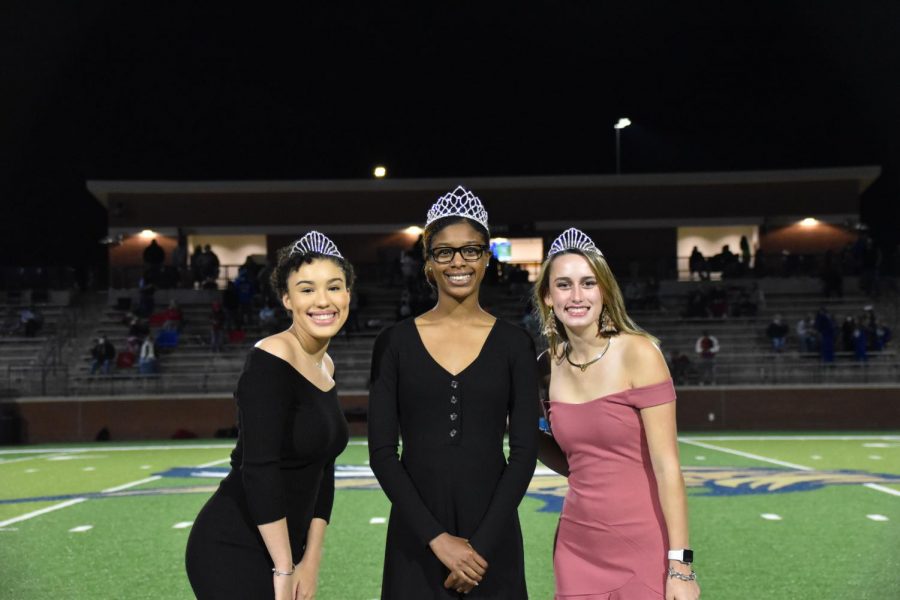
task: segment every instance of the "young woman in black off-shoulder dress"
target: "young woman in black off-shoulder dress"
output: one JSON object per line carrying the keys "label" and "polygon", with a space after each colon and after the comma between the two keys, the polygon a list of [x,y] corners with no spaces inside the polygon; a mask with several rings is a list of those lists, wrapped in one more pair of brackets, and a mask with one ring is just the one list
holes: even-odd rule
{"label": "young woman in black off-shoulder dress", "polygon": [[[417,318],[399,322],[378,336],[373,356],[368,425],[371,467],[392,503],[386,546],[382,588],[383,600],[426,600],[462,597],[519,600],[527,599],[522,538],[516,510],[532,478],[537,454],[536,424],[538,416],[536,364],[532,340],[524,330],[493,317],[480,307],[477,296],[490,257],[486,213],[475,196],[460,187],[433,206],[425,232],[426,275],[439,292],[437,306]],[[509,460],[503,451],[507,423],[509,430]],[[402,456],[398,452],[402,435]]]}
{"label": "young woman in black off-shoulder dress", "polygon": [[326,353],[329,341],[339,331],[347,317],[354,270],[326,237],[313,231],[282,251],[272,277],[272,286],[292,316],[291,328],[260,341],[249,353],[237,387],[239,438],[231,457],[231,470],[196,518],[187,544],[186,567],[192,588],[199,599],[306,599],[314,597],[326,526],[330,518],[334,489],[334,460],[347,444],[348,428],[339,405],[333,379],[333,364]]}

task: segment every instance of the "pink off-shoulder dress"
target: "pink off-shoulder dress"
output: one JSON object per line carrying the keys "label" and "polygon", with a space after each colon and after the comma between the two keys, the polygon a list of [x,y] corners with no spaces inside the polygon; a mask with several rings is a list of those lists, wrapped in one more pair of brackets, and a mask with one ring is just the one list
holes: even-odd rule
{"label": "pink off-shoulder dress", "polygon": [[664,597],[668,542],[665,525],[639,409],[675,401],[673,381],[667,380],[660,383],[622,391],[579,404],[551,401],[550,416],[554,437],[567,457],[570,471],[569,488],[560,519],[554,557],[557,600],[658,600]]}

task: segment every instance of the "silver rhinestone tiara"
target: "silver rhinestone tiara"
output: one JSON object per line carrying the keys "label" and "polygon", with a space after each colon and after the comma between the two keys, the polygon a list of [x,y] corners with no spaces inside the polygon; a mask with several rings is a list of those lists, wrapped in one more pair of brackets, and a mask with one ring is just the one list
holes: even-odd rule
{"label": "silver rhinestone tiara", "polygon": [[338,258],[344,259],[334,242],[322,233],[315,231],[310,231],[295,242],[292,247],[289,254],[291,256],[298,253],[302,254],[315,253]]}
{"label": "silver rhinestone tiara", "polygon": [[602,252],[597,248],[592,239],[579,229],[575,228],[569,228],[557,237],[550,246],[547,256],[549,258],[558,253],[568,250],[576,249],[582,252],[591,252],[603,256]]}
{"label": "silver rhinestone tiara", "polygon": [[485,229],[489,229],[488,224],[488,213],[478,197],[461,186],[457,186],[454,190],[438,198],[427,213],[426,226],[439,219],[450,216],[461,216],[475,221],[482,225]]}

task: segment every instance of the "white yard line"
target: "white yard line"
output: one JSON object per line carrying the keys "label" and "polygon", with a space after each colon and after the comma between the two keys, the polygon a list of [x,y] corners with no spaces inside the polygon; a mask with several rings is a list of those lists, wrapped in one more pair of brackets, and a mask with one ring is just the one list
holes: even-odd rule
{"label": "white yard line", "polygon": [[120,491],[146,483],[147,483],[161,479],[163,477],[156,475],[158,476],[153,476],[143,479],[134,481],[124,484],[106,489],[102,490],[101,494],[102,493],[110,493]]}
{"label": "white yard line", "polygon": [[[687,444],[698,446],[717,451],[744,457],[804,471],[813,471],[813,468],[759,455],[705,443],[682,438],[680,441]],[[900,491],[877,484],[871,483],[866,483],[861,486],[877,491],[900,497]]]}
{"label": "white yard line", "polygon": [[4,460],[0,459],[0,466],[7,464],[17,463],[20,462],[42,458],[46,456],[52,456],[53,453],[45,455],[34,455],[11,459]]}
{"label": "white yard line", "polygon": [[198,465],[194,468],[200,469],[213,466],[220,464],[225,463],[230,461],[230,457],[228,458],[221,459]]}
{"label": "white yard line", "polygon": [[4,521],[0,521],[0,528],[2,528],[15,523],[23,521],[57,510],[80,503],[86,500],[86,498],[75,498],[69,500],[21,515]]}
{"label": "white yard line", "polygon": [[770,458],[764,457],[759,455],[723,447],[705,443],[694,440],[682,439],[680,441],[684,443],[734,455],[779,465],[798,470],[810,471],[815,470],[811,467],[805,466]]}
{"label": "white yard line", "polygon": [[0,450],[0,455],[13,454],[23,454],[42,453],[46,454],[63,453],[78,453],[96,451],[139,451],[172,450],[213,449],[233,449],[235,444],[207,444],[185,445],[162,445],[140,446],[101,446],[70,448],[15,449],[4,449]]}

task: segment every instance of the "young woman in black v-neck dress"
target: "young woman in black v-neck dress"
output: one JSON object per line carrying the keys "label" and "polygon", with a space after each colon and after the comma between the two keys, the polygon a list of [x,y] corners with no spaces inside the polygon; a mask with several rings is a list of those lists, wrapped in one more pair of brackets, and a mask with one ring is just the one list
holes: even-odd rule
{"label": "young woman in black v-neck dress", "polygon": [[231,457],[231,470],[196,518],[186,548],[186,570],[195,595],[202,600],[248,599],[307,600],[315,595],[325,529],[330,517],[334,491],[334,460],[347,444],[348,428],[337,399],[333,378],[333,365],[326,351],[329,342],[347,319],[353,271],[328,238],[313,232],[281,251],[271,282],[293,319],[290,329],[262,340],[249,353],[235,393],[238,409],[239,438]]}
{"label": "young woman in black v-neck dress", "polygon": [[[533,475],[537,451],[536,427],[538,408],[535,354],[532,340],[524,330],[488,315],[478,304],[479,286],[488,263],[489,239],[484,209],[473,195],[459,188],[433,206],[424,237],[426,276],[438,292],[438,305],[422,316],[400,322],[378,335],[373,356],[368,429],[371,467],[392,503],[385,554],[381,597],[386,600],[423,600],[462,597],[520,600],[527,598],[522,539],[516,510]],[[509,424],[509,461],[504,455],[504,438]],[[398,454],[399,438],[403,439],[402,457]]]}

